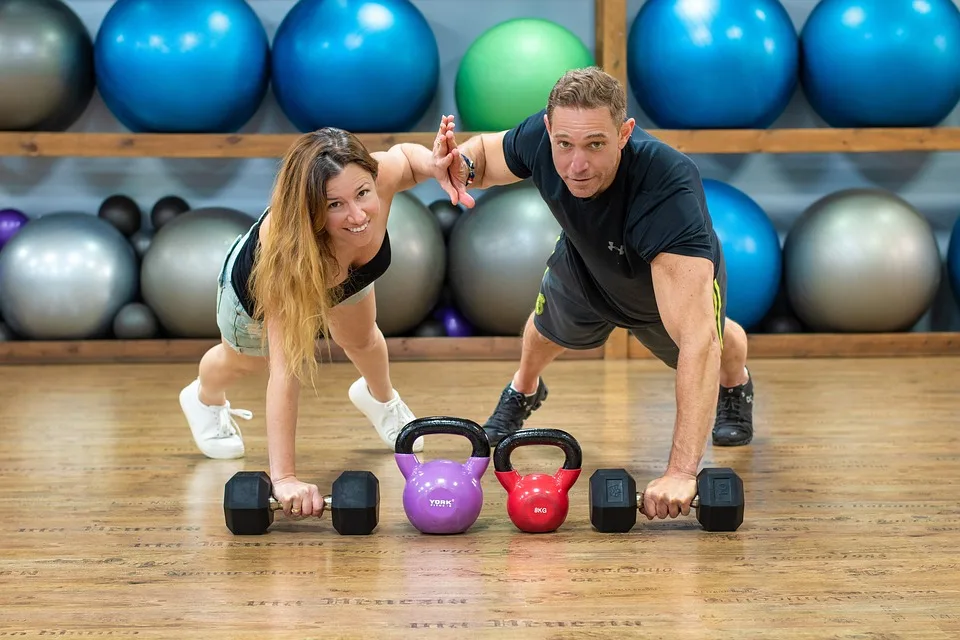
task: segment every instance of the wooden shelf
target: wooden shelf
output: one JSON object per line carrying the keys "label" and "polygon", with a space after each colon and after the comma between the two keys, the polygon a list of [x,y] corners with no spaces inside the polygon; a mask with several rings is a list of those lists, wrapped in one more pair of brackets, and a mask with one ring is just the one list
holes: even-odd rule
{"label": "wooden shelf", "polygon": [[[750,334],[750,359],[828,357],[847,358],[888,357],[960,356],[960,333],[939,333],[867,334]],[[217,340],[158,340],[32,341],[15,341],[0,343],[0,365],[126,363],[197,363],[202,356]],[[521,339],[517,337],[471,337],[467,338],[387,338],[391,361],[518,361],[521,353]],[[560,358],[565,360],[596,359],[610,358],[601,347],[587,351],[567,351]],[[631,337],[627,346],[630,359],[652,358],[649,352]],[[347,363],[347,358],[337,346],[331,345],[331,359],[324,348],[317,355],[323,360]]]}
{"label": "wooden shelf", "polygon": [[[960,356],[960,332],[910,332],[906,333],[847,334],[810,333],[806,334],[748,334],[748,359],[793,358],[846,358]],[[654,357],[631,335],[628,347],[628,358],[649,358]]]}
{"label": "wooden shelf", "polygon": [[[865,153],[919,151],[960,151],[960,127],[937,128],[873,129],[818,129],[814,128],[749,130],[648,130],[651,134],[687,154],[810,153]],[[282,156],[298,134],[257,134],[243,135],[187,134],[71,133],[7,133],[0,133],[0,156],[60,157],[147,157],[192,158],[273,158]],[[435,132],[411,132],[405,133],[358,134],[370,151],[384,150],[397,143],[410,142],[432,146]],[[478,133],[460,132],[457,138],[462,141]]]}
{"label": "wooden shelf", "polygon": [[[0,365],[28,364],[153,363],[197,363],[208,349],[220,341],[216,339],[159,339],[155,340],[25,341],[0,342]],[[391,361],[446,361],[518,360],[521,354],[522,341],[518,337],[416,338],[386,338]],[[325,345],[318,349],[317,357],[323,361],[348,362],[343,350],[331,343],[329,356]],[[586,351],[568,352],[561,357],[565,359],[603,359],[603,347]]]}

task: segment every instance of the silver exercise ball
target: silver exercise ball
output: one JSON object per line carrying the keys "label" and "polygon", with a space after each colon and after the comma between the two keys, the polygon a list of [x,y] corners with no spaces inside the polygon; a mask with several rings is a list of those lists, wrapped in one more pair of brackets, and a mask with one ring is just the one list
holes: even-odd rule
{"label": "silver exercise ball", "polygon": [[891,192],[878,189],[849,189],[830,194],[811,205],[798,219],[788,234],[784,247],[784,265],[787,293],[797,316],[815,331],[854,332],[891,332],[909,330],[931,306],[941,281],[941,258],[934,234],[927,220],[906,201]]}
{"label": "silver exercise ball", "polygon": [[535,304],[546,261],[553,251],[561,229],[535,186],[529,180],[507,187],[494,189],[479,199],[474,209],[460,217],[451,234],[449,245],[450,281],[456,306],[473,325],[484,332],[496,335],[519,336]]}
{"label": "silver exercise ball", "polygon": [[122,340],[135,340],[150,339],[156,337],[158,330],[158,326],[156,316],[148,306],[139,302],[131,302],[120,309],[113,321],[113,329],[115,337]]}
{"label": "silver exercise ball", "polygon": [[375,284],[378,326],[385,336],[396,336],[411,330],[419,324],[437,304],[446,274],[446,248],[440,224],[432,211],[413,195],[402,192],[394,196],[387,225],[391,247],[391,264],[387,271]]}
{"label": "silver exercise ball", "polygon": [[138,286],[137,259],[134,250],[125,237],[110,223],[92,214],[66,212],[43,215],[24,226],[0,251],[0,313],[16,333],[31,339],[84,339],[106,335],[118,310],[136,297]]}
{"label": "silver exercise ball", "polygon": [[95,88],[94,51],[92,39],[87,29],[72,9],[59,0],[0,0],[0,130],[15,131],[39,130],[46,131],[64,131],[76,121],[90,103]]}
{"label": "silver exercise ball", "polygon": [[141,270],[142,297],[156,315],[162,327],[173,336],[183,338],[219,338],[216,309],[218,280],[230,248],[238,237],[246,233],[256,220],[250,216],[231,208],[210,207],[193,210],[173,218],[157,231],[142,261]]}

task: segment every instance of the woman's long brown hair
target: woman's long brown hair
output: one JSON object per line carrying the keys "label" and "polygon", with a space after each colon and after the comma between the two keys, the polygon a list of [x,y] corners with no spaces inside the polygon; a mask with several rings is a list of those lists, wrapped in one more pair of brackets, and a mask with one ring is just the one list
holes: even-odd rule
{"label": "woman's long brown hair", "polygon": [[283,352],[288,375],[301,379],[307,377],[312,380],[317,370],[316,340],[328,336],[329,314],[341,291],[341,286],[333,286],[340,269],[330,234],[326,231],[327,215],[326,184],[329,179],[339,174],[351,163],[355,163],[376,177],[379,166],[356,136],[336,128],[325,128],[301,136],[293,144],[283,159],[275,183],[270,205],[270,223],[267,232],[261,234],[261,242],[254,262],[249,285],[255,304],[255,319],[269,323],[282,334],[275,337]]}

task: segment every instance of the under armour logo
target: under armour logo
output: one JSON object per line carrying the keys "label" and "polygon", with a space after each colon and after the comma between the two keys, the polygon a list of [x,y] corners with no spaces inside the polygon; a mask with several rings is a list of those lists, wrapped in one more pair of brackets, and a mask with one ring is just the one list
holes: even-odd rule
{"label": "under armour logo", "polygon": [[616,246],[613,241],[608,241],[608,248],[611,252],[616,251],[622,256],[625,252],[623,245]]}

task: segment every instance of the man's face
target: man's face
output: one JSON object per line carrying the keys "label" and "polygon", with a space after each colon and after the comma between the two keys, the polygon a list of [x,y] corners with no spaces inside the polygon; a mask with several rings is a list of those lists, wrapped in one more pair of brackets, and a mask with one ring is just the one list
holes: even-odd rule
{"label": "man's face", "polygon": [[545,117],[547,130],[550,135],[554,165],[573,196],[581,198],[591,198],[607,188],[612,182],[619,166],[620,152],[630,138],[635,122],[632,118],[618,126],[607,108],[585,109],[558,107],[553,112],[552,123]]}

